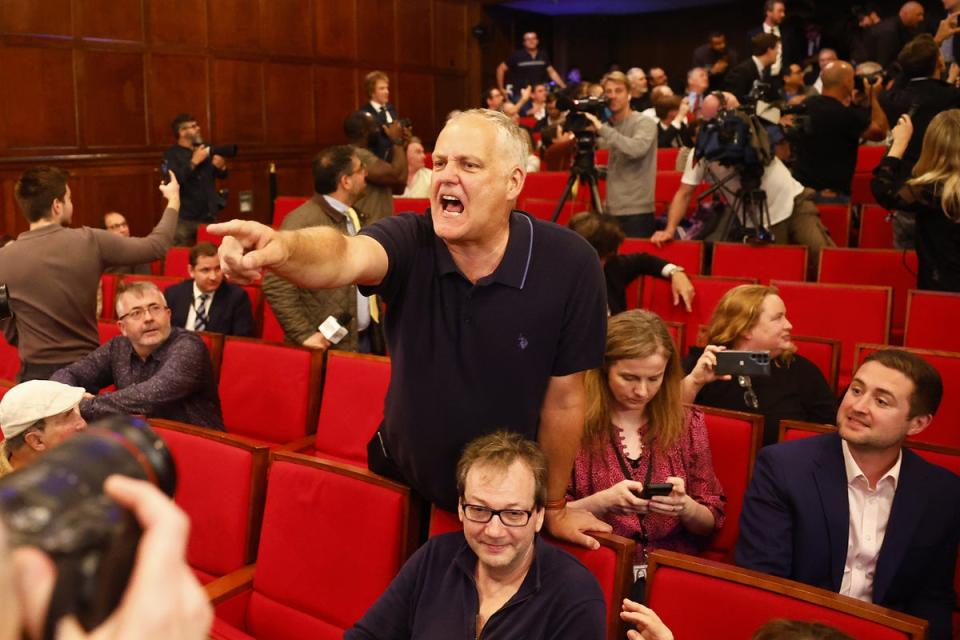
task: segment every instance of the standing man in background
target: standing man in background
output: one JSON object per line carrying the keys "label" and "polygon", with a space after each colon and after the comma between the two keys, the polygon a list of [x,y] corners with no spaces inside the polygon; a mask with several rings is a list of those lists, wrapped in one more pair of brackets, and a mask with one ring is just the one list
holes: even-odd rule
{"label": "standing man in background", "polygon": [[512,87],[511,98],[516,103],[520,98],[520,92],[528,86],[532,87],[538,84],[546,84],[552,80],[561,88],[565,88],[566,84],[552,65],[546,53],[539,48],[539,38],[537,33],[532,31],[523,34],[523,46],[511,54],[506,61],[502,62],[496,69],[497,86],[506,95],[505,75],[509,70]]}
{"label": "standing man in background", "polygon": [[369,101],[359,109],[373,116],[376,121],[380,126],[376,143],[371,150],[379,158],[390,163],[392,156],[392,145],[390,136],[383,129],[397,121],[397,115],[395,107],[389,103],[389,77],[383,71],[373,71],[364,76],[364,89]]}

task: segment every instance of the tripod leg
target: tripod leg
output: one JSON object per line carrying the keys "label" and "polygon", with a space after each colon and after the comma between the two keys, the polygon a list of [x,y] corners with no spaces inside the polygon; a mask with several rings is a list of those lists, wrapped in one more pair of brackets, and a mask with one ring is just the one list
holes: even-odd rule
{"label": "tripod leg", "polygon": [[559,202],[552,216],[551,221],[556,223],[564,205],[569,198],[573,188],[574,184],[576,184],[578,177],[576,173],[571,172]]}
{"label": "tripod leg", "polygon": [[592,204],[595,212],[601,215],[604,213],[603,207],[599,192],[597,176],[592,174],[587,174],[586,177],[590,187]]}

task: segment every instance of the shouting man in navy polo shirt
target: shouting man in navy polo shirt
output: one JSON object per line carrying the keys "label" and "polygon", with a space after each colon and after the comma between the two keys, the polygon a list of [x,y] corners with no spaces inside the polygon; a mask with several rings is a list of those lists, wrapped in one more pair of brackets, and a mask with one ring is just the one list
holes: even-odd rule
{"label": "shouting man in navy polo shirt", "polygon": [[209,227],[211,232],[227,235],[220,251],[224,269],[233,279],[254,280],[265,267],[305,288],[332,288],[358,282],[364,292],[380,294],[388,305],[385,325],[392,369],[383,422],[367,449],[370,470],[404,481],[429,500],[450,511],[456,510],[455,464],[466,443],[501,426],[540,443],[549,463],[546,525],[552,534],[593,548],[598,543],[582,532],[610,528],[584,511],[565,508],[563,497],[581,437],[585,404],[583,371],[602,364],[606,317],[605,283],[595,251],[575,233],[512,210],[524,184],[527,144],[516,124],[503,114],[477,108],[450,118],[439,137],[433,155],[430,216],[407,214],[381,220],[352,238],[323,227],[281,233],[257,222],[235,221]]}

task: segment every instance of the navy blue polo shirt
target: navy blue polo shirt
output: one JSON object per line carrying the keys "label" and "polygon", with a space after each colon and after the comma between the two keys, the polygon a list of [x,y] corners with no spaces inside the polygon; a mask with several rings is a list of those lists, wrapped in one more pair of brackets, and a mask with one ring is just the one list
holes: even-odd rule
{"label": "navy blue polo shirt", "polygon": [[409,484],[425,497],[448,510],[456,510],[455,467],[464,446],[473,439],[502,427],[535,440],[541,407],[549,379],[601,366],[606,338],[606,291],[598,256],[582,237],[567,229],[514,210],[510,217],[510,235],[503,259],[494,272],[473,285],[458,269],[445,243],[435,235],[430,215],[405,214],[384,219],[360,231],[382,244],[389,259],[388,273],[378,287],[360,287],[364,294],[377,293],[386,301],[385,330],[391,361],[391,376],[381,429],[388,453]]}

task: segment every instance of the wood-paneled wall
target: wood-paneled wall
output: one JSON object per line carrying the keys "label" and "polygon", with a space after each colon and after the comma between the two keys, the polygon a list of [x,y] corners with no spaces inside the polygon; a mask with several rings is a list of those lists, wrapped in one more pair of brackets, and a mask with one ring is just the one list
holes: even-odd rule
{"label": "wood-paneled wall", "polygon": [[469,27],[480,20],[481,0],[1,0],[0,5],[0,83],[6,95],[0,103],[0,203],[5,233],[16,234],[27,226],[12,200],[15,179],[25,167],[51,163],[70,169],[76,224],[99,225],[102,214],[111,208],[126,213],[135,234],[145,234],[159,217],[158,166],[162,150],[173,142],[169,121],[184,110],[197,118],[205,138],[217,143],[238,143],[242,155],[230,163],[230,201],[220,218],[239,217],[237,193],[253,191],[253,218],[268,219],[268,166],[276,164],[280,194],[308,194],[311,190],[309,159],[321,146],[343,142],[342,120],[365,99],[361,85],[364,74],[373,69],[384,69],[391,77],[391,99],[402,117],[412,118],[417,135],[432,142],[447,111],[473,103],[480,90],[480,52]]}

